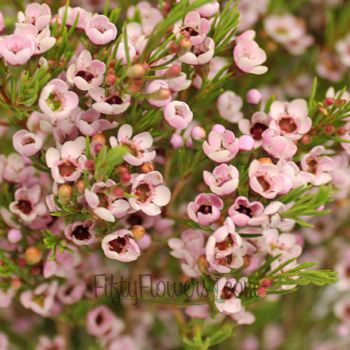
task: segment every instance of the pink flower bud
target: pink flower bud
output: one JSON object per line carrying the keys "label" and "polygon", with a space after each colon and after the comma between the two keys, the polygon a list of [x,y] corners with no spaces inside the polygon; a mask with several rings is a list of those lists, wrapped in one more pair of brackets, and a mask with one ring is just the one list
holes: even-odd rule
{"label": "pink flower bud", "polygon": [[8,233],[8,234],[7,238],[10,243],[15,243],[19,242],[22,238],[22,236],[21,231],[20,231],[17,229],[11,229]]}
{"label": "pink flower bud", "polygon": [[247,102],[251,104],[257,104],[261,101],[262,97],[262,95],[259,90],[256,89],[252,89],[248,91],[247,96]]}

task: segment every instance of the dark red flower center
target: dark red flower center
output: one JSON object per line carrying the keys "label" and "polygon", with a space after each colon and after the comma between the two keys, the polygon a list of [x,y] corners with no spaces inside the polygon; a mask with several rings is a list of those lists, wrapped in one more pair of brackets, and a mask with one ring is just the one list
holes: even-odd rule
{"label": "dark red flower center", "polygon": [[135,190],[135,193],[139,201],[143,203],[147,201],[151,195],[152,193],[150,186],[146,183],[144,183],[139,185],[138,185]]}
{"label": "dark red flower center", "polygon": [[109,248],[113,251],[118,252],[116,253],[121,253],[125,247],[127,243],[127,241],[125,237],[119,237],[109,242]]}
{"label": "dark red flower center", "polygon": [[60,175],[64,177],[67,177],[72,175],[76,169],[76,165],[72,162],[67,160],[58,166]]}
{"label": "dark red flower center", "polygon": [[29,214],[32,210],[32,206],[30,201],[22,199],[23,200],[19,200],[17,206],[20,211],[25,214]]}
{"label": "dark red flower center", "polygon": [[76,75],[77,76],[82,78],[89,83],[94,79],[94,75],[91,73],[87,71],[81,70],[77,72]]}
{"label": "dark red flower center", "polygon": [[76,226],[72,233],[72,236],[77,239],[80,240],[87,240],[89,239],[91,235],[90,234],[89,227],[88,227],[85,225],[79,225],[77,226]]}
{"label": "dark red flower center", "polygon": [[297,126],[295,122],[291,117],[287,116],[280,119],[282,120],[279,121],[279,125],[282,131],[283,131],[286,133],[293,133],[297,128]]}
{"label": "dark red flower center", "polygon": [[262,134],[267,128],[268,130],[268,126],[262,123],[256,123],[250,130],[250,132],[252,136],[255,140],[261,140],[262,136]]}

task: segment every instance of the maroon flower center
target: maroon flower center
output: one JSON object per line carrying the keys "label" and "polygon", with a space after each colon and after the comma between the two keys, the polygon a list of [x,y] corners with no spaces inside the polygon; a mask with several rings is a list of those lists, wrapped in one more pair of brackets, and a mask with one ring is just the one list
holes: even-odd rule
{"label": "maroon flower center", "polygon": [[97,195],[99,199],[99,206],[106,208],[110,207],[109,206],[109,200],[108,196],[104,193],[103,192],[99,192],[98,194],[97,192]]}
{"label": "maroon flower center", "polygon": [[224,250],[232,246],[233,244],[234,243],[232,238],[231,235],[228,235],[226,239],[222,241],[217,243],[216,246],[219,250]]}
{"label": "maroon flower center", "polygon": [[101,325],[104,319],[102,314],[100,313],[99,313],[96,318],[96,323],[97,325]]}
{"label": "maroon flower center", "polygon": [[35,143],[35,141],[32,137],[28,136],[27,136],[23,138],[22,141],[22,145],[24,146],[30,144]]}
{"label": "maroon flower center", "polygon": [[318,162],[316,158],[312,157],[312,158],[307,159],[306,163],[307,163],[309,169],[309,173],[310,172],[314,174],[316,174],[318,166]]}
{"label": "maroon flower center", "polygon": [[232,262],[232,255],[226,255],[228,256],[218,259],[217,258],[217,263],[222,266],[229,266]]}
{"label": "maroon flower center", "polygon": [[19,200],[17,206],[20,211],[25,214],[29,214],[32,210],[32,206],[30,201],[22,199],[23,200]]}
{"label": "maroon flower center", "polygon": [[196,36],[199,35],[199,32],[195,29],[193,27],[189,27],[189,26],[182,29],[181,33],[186,37]]}
{"label": "maroon flower center", "polygon": [[345,270],[345,276],[350,279],[350,266],[347,266]]}
{"label": "maroon flower center", "polygon": [[292,118],[288,116],[281,118],[280,122],[279,120],[279,125],[282,131],[283,131],[286,133],[292,133],[297,129],[297,125],[296,124]]}
{"label": "maroon flower center", "polygon": [[77,239],[80,240],[88,240],[90,237],[89,227],[88,227],[84,225],[79,225],[77,226],[76,226],[72,233],[72,236]]}
{"label": "maroon flower center", "polygon": [[141,216],[136,214],[132,214],[134,215],[130,215],[127,220],[129,224],[133,226],[136,225],[141,225],[143,224],[143,220]]}
{"label": "maroon flower center", "polygon": [[109,97],[105,100],[105,102],[111,105],[117,104],[120,105],[124,102],[123,101],[121,97],[115,94],[116,95],[113,95]]}
{"label": "maroon flower center", "polygon": [[76,76],[78,76],[82,78],[89,83],[94,79],[94,75],[91,73],[87,71],[82,70],[77,72]]}
{"label": "maroon flower center", "polygon": [[258,175],[257,180],[262,187],[264,191],[268,191],[270,188],[271,187],[269,182],[266,180],[264,176],[259,176]]}
{"label": "maroon flower center", "polygon": [[243,205],[239,205],[238,209],[236,210],[239,212],[246,215],[251,218],[252,218],[252,210],[250,208]]}
{"label": "maroon flower center", "polygon": [[72,162],[67,160],[60,164],[58,168],[59,168],[59,172],[61,176],[66,177],[71,176],[74,172],[76,169],[76,165]]}
{"label": "maroon flower center", "polygon": [[261,140],[262,136],[262,133],[268,128],[267,125],[266,125],[262,123],[256,123],[250,130],[250,132],[252,136],[255,140]]}
{"label": "maroon flower center", "polygon": [[235,295],[235,288],[227,285],[225,285],[221,292],[221,296],[220,294],[221,299],[227,300],[233,298]]}
{"label": "maroon flower center", "polygon": [[350,305],[346,306],[345,310],[343,311],[345,311],[345,315],[350,318]]}
{"label": "maroon flower center", "polygon": [[124,249],[127,243],[127,242],[126,238],[123,237],[119,237],[109,242],[109,248],[113,251],[118,252],[116,253],[121,253]]}
{"label": "maroon flower center", "polygon": [[138,185],[135,190],[135,193],[137,197],[139,202],[145,203],[150,197],[152,193],[150,186],[146,183],[144,183],[139,185]]}
{"label": "maroon flower center", "polygon": [[206,215],[209,214],[213,213],[212,212],[212,206],[210,205],[201,205],[198,210],[197,212],[200,212]]}

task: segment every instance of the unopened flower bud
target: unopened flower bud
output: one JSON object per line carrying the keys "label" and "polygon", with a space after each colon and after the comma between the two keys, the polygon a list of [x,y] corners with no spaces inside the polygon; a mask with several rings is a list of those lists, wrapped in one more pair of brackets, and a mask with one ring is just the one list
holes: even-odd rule
{"label": "unopened flower bud", "polygon": [[154,167],[152,163],[148,162],[144,163],[141,166],[141,172],[144,173],[148,173],[154,170]]}
{"label": "unopened flower bud", "polygon": [[145,67],[141,64],[135,64],[128,69],[127,73],[128,77],[133,78],[140,78],[144,77],[144,76],[146,72]]}
{"label": "unopened flower bud", "polygon": [[199,126],[195,126],[191,131],[191,136],[196,140],[201,140],[205,138],[206,134],[205,129]]}
{"label": "unopened flower bud", "polygon": [[307,145],[311,143],[311,136],[308,134],[306,134],[302,136],[301,141],[304,145]]}
{"label": "unopened flower bud", "polygon": [[269,278],[264,278],[260,283],[262,287],[267,288],[269,288],[272,284],[272,280]]}
{"label": "unopened flower bud", "polygon": [[124,190],[120,187],[115,187],[112,192],[113,196],[115,196],[117,198],[124,198],[125,194],[124,195]]}
{"label": "unopened flower bud", "polygon": [[114,85],[117,79],[117,78],[114,72],[109,72],[106,77],[106,81],[107,85],[111,86]]}
{"label": "unopened flower bud", "polygon": [[10,229],[8,233],[7,238],[10,243],[15,243],[19,242],[22,238],[22,234],[20,230],[16,229]]}
{"label": "unopened flower bud", "polygon": [[85,185],[84,180],[80,180],[76,183],[76,187],[79,193],[83,193],[85,189]]}
{"label": "unopened flower bud", "polygon": [[338,134],[336,135],[342,136],[346,134],[346,129],[342,127],[338,129],[336,133]]}
{"label": "unopened flower bud", "polygon": [[20,279],[16,278],[14,278],[11,282],[11,286],[13,289],[18,290],[22,285],[22,283]]}
{"label": "unopened flower bud", "polygon": [[119,176],[126,173],[129,173],[129,169],[127,165],[120,165],[116,168],[116,172]]}
{"label": "unopened flower bud", "polygon": [[131,227],[131,232],[133,233],[134,237],[136,240],[140,239],[144,236],[145,232],[146,232],[144,227],[140,225],[135,225]]}
{"label": "unopened flower bud", "polygon": [[180,48],[187,51],[188,49],[189,51],[192,47],[192,43],[190,39],[188,38],[183,38],[179,43]]}
{"label": "unopened flower bud", "polygon": [[42,252],[39,248],[35,247],[30,247],[26,249],[25,254],[25,262],[29,265],[35,265],[39,263],[41,261],[42,257]]}
{"label": "unopened flower bud", "polygon": [[95,164],[93,160],[86,160],[85,164],[84,164],[86,169],[89,171],[93,171],[95,167]]}
{"label": "unopened flower bud", "polygon": [[164,88],[162,88],[156,92],[153,97],[155,99],[162,100],[166,100],[171,96],[171,92],[170,89]]}
{"label": "unopened flower bud", "polygon": [[261,101],[262,97],[262,95],[259,90],[255,89],[252,89],[248,91],[247,96],[247,102],[251,104],[257,104]]}
{"label": "unopened flower bud", "polygon": [[328,135],[330,135],[334,133],[335,129],[333,125],[329,124],[324,127],[324,132]]}
{"label": "unopened flower bud", "polygon": [[182,70],[180,66],[176,65],[175,65],[171,67],[165,72],[164,76],[169,77],[169,78],[178,76],[181,72]]}
{"label": "unopened flower bud", "polygon": [[261,287],[257,289],[257,292],[258,296],[262,297],[266,296],[267,292],[266,294],[266,288],[262,287]]}
{"label": "unopened flower bud", "polygon": [[199,269],[201,273],[206,273],[208,271],[209,265],[205,255],[200,255],[197,262],[198,262]]}
{"label": "unopened flower bud", "polygon": [[72,194],[73,190],[71,186],[67,184],[63,184],[59,187],[58,192],[58,196],[59,200],[61,203],[65,203],[69,202],[72,196]]}
{"label": "unopened flower bud", "polygon": [[97,134],[96,134],[92,137],[92,141],[95,142],[100,143],[104,145],[106,144],[106,138],[103,134],[99,133]]}
{"label": "unopened flower bud", "polygon": [[266,157],[262,157],[264,158],[260,158],[259,161],[261,164],[271,164],[273,163],[271,159]]}
{"label": "unopened flower bud", "polygon": [[335,101],[335,99],[333,98],[327,97],[329,98],[327,98],[324,100],[324,104],[328,106],[333,105],[333,104]]}

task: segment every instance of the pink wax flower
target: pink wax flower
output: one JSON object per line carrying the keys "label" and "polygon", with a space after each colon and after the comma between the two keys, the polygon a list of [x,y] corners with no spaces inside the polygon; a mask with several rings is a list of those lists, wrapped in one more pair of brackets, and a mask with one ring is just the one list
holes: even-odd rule
{"label": "pink wax flower", "polygon": [[71,305],[76,303],[80,301],[83,297],[86,288],[85,284],[81,281],[77,281],[73,279],[68,281],[62,285],[59,286],[57,293],[57,297],[62,304],[67,305]]}
{"label": "pink wax flower", "polygon": [[52,311],[54,307],[55,302],[55,298],[58,286],[58,281],[54,281],[50,283],[45,283],[41,284],[33,290],[28,290],[21,293],[20,298],[21,303],[25,308],[29,309],[38,314],[45,317],[49,316]]}
{"label": "pink wax flower", "polygon": [[116,218],[120,218],[124,216],[129,212],[130,206],[128,200],[119,197],[119,195],[114,193],[113,190],[117,184],[113,180],[109,179],[105,182],[98,182],[94,183],[90,190],[85,188],[84,196],[86,201],[89,206],[98,217],[105,221],[114,222]]}
{"label": "pink wax flower", "polygon": [[259,201],[254,201],[250,202],[245,196],[240,196],[235,199],[234,204],[230,207],[228,212],[234,224],[238,226],[257,226],[261,225],[267,221],[267,217],[264,213],[264,207]]}
{"label": "pink wax flower", "polygon": [[271,15],[267,17],[264,21],[264,27],[268,35],[273,39],[279,43],[284,44],[288,43],[292,41],[296,40],[305,35],[305,29],[303,21],[289,14],[285,14],[281,15]]}
{"label": "pink wax flower", "polygon": [[236,269],[241,268],[244,262],[243,258],[246,253],[247,249],[241,237],[235,230],[235,226],[231,218],[227,218],[223,226],[219,227],[208,239],[206,246],[206,257],[211,268],[220,273],[227,273],[231,271],[231,269]]}
{"label": "pink wax flower", "polygon": [[332,177],[331,173],[335,170],[336,164],[334,160],[330,157],[325,154],[327,154],[324,146],[315,146],[310,152],[302,157],[301,162],[301,169],[312,174],[312,183],[317,186],[325,184],[331,181]]}
{"label": "pink wax flower", "polygon": [[95,240],[94,221],[90,220],[86,220],[88,221],[75,221],[74,223],[67,225],[64,231],[65,235],[66,238],[71,241],[75,244],[79,246],[82,245],[88,245],[94,242]]}
{"label": "pink wax flower", "polygon": [[39,106],[43,113],[49,116],[54,120],[61,118],[65,118],[78,106],[79,100],[77,95],[73,92],[68,90],[68,85],[63,81],[59,79],[54,79],[49,82],[42,90],[39,100]]}
{"label": "pink wax flower", "polygon": [[130,19],[135,16],[136,11],[139,11],[140,15],[142,29],[145,35],[148,36],[152,33],[157,24],[163,20],[163,16],[161,12],[158,8],[153,7],[149,2],[145,1],[139,1],[136,6],[131,6],[128,8],[127,15]]}
{"label": "pink wax flower", "polygon": [[277,228],[283,232],[287,232],[292,231],[296,223],[295,220],[288,218],[284,218],[282,215],[284,211],[288,210],[289,206],[286,205],[281,202],[277,201],[273,201],[266,206],[263,214],[267,217],[267,221],[263,223],[263,228]]}
{"label": "pink wax flower", "polygon": [[35,46],[34,55],[41,54],[49,50],[54,46],[56,42],[56,38],[52,37],[49,28],[45,28],[39,32],[38,28],[31,24],[17,24],[14,34],[29,38],[34,42]]}
{"label": "pink wax flower", "polygon": [[116,260],[123,262],[129,262],[137,260],[140,255],[140,249],[134,239],[131,231],[125,229],[121,229],[114,232],[105,236],[101,242],[102,248],[106,256],[111,259]]}
{"label": "pink wax flower", "polygon": [[25,158],[16,153],[11,153],[4,162],[3,167],[3,173],[2,175],[5,180],[11,183],[25,183],[30,177],[34,175],[35,170]]}
{"label": "pink wax flower", "polygon": [[202,43],[206,37],[210,29],[210,24],[208,20],[200,17],[202,16],[196,11],[190,11],[186,16],[182,23],[180,22],[176,23],[173,30],[177,38],[179,38],[182,36],[189,39],[193,45],[198,45]]}
{"label": "pink wax flower", "polygon": [[76,126],[82,134],[88,136],[92,136],[103,131],[115,128],[117,126],[117,122],[113,121],[112,122],[105,119],[100,118],[100,113],[93,109],[90,109],[86,111],[81,110],[77,110],[71,114],[74,119],[74,122]]}
{"label": "pink wax flower", "polygon": [[241,97],[233,92],[228,90],[220,95],[217,101],[217,107],[219,111],[220,116],[229,121],[233,123],[236,123],[243,118],[243,113],[240,111],[243,105],[243,101]]}
{"label": "pink wax flower", "polygon": [[138,350],[139,348],[132,337],[124,335],[125,336],[121,336],[116,339],[112,340],[112,341],[108,346],[107,350]]}
{"label": "pink wax flower", "polygon": [[[128,63],[126,47],[124,42],[121,42],[118,46],[116,53],[116,59],[121,61],[123,64],[127,64]],[[132,43],[128,42],[127,43],[127,48],[129,52],[129,56],[130,62],[133,62],[135,59],[137,54],[136,49]]]}
{"label": "pink wax flower", "polygon": [[93,60],[90,52],[84,49],[77,58],[76,62],[69,66],[67,72],[67,81],[72,84],[73,84],[83,91],[87,91],[90,89],[101,85],[104,79],[104,74],[106,70],[106,66],[105,63],[95,59]]}
{"label": "pink wax flower", "polygon": [[296,99],[289,103],[287,102],[276,101],[272,103],[269,114],[271,118],[271,121],[269,127],[275,130],[280,133],[280,134],[289,138],[292,140],[298,140],[311,129],[312,125],[311,118],[308,117],[308,109],[306,101],[302,99]]}
{"label": "pink wax flower", "polygon": [[0,54],[9,65],[20,65],[24,64],[34,55],[36,47],[35,46],[35,42],[31,36],[25,36],[17,34],[11,34],[13,35],[6,36],[0,39]]}
{"label": "pink wax flower", "polygon": [[343,65],[347,67],[349,67],[350,65],[350,53],[349,55],[350,47],[350,35],[347,35],[346,37],[336,43],[336,50]]}
{"label": "pink wax flower", "polygon": [[295,155],[297,151],[297,147],[294,142],[290,139],[284,136],[279,135],[277,131],[273,129],[269,129],[264,131],[262,135],[262,147],[267,153],[275,158],[280,159],[291,159]]}
{"label": "pink wax flower", "polygon": [[268,129],[270,121],[270,117],[265,114],[264,112],[256,112],[252,115],[251,120],[247,119],[243,119],[239,121],[239,128],[241,132],[247,135],[249,135],[254,139],[255,145],[254,143],[254,148],[256,148],[260,147],[262,143],[262,139],[264,131]]}
{"label": "pink wax flower", "polygon": [[40,336],[39,339],[38,343],[36,346],[35,350],[47,350],[51,349],[60,350],[64,350],[67,348],[65,338],[61,336],[57,336],[52,339],[46,336]]}
{"label": "pink wax flower", "polygon": [[110,22],[109,18],[103,15],[95,15],[88,21],[85,28],[85,32],[88,37],[93,44],[98,45],[105,45],[109,43],[115,39],[117,35],[117,29],[114,24]]}
{"label": "pink wax flower", "polygon": [[280,166],[275,165],[271,162],[264,162],[256,160],[253,160],[250,165],[249,170],[249,182],[251,189],[265,198],[271,199],[276,197],[278,195],[286,193],[292,188],[292,180],[288,176],[284,174]]}
{"label": "pink wax flower", "polygon": [[200,276],[200,272],[198,264],[198,258],[205,253],[204,245],[205,241],[205,237],[203,231],[190,229],[183,232],[180,239],[174,238],[169,239],[168,244],[172,250],[170,254],[176,258],[181,260],[181,266],[183,271],[187,276],[195,278]]}
{"label": "pink wax flower", "polygon": [[202,193],[197,196],[194,201],[189,203],[187,207],[187,213],[190,219],[202,225],[208,225],[214,222],[219,219],[221,212],[222,207],[223,209],[223,201],[216,195],[209,193]]}
{"label": "pink wax flower", "polygon": [[49,278],[53,276],[64,278],[68,278],[72,276],[75,272],[75,270],[81,262],[81,257],[75,246],[68,244],[69,250],[63,250],[57,249],[56,253],[50,250],[43,267],[43,274],[44,278]]}
{"label": "pink wax flower", "polygon": [[276,256],[281,255],[280,259],[280,263],[291,259],[300,256],[302,250],[301,246],[297,244],[296,236],[290,233],[284,233],[280,234],[277,229],[264,230],[263,234],[268,246],[268,251],[272,256]]}
{"label": "pink wax flower", "polygon": [[139,166],[146,162],[152,162],[156,155],[156,152],[149,149],[152,147],[153,142],[153,138],[149,132],[144,132],[138,135],[132,136],[133,132],[133,128],[128,124],[124,124],[119,128],[117,138],[113,136],[110,139],[111,147],[116,147],[122,145],[131,150],[123,156],[124,161],[134,166]]}
{"label": "pink wax flower", "polygon": [[[68,26],[72,26],[75,22],[78,16],[77,28],[81,29],[85,29],[88,23],[89,23],[90,15],[87,11],[80,7],[68,7],[67,12],[66,21],[66,25]],[[62,23],[64,15],[65,15],[66,8],[65,6],[58,9],[58,16],[60,20],[61,24]]]}
{"label": "pink wax flower", "polygon": [[240,312],[242,308],[242,304],[239,298],[240,295],[244,290],[247,283],[247,278],[241,278],[238,282],[235,278],[231,278],[221,277],[217,282],[215,286],[215,305],[220,312],[228,315],[233,314]]}
{"label": "pink wax flower", "polygon": [[[219,1],[217,1],[213,0],[215,1],[210,1],[207,3],[197,8],[198,13],[203,17],[204,17],[208,18],[213,16],[214,15],[219,11],[220,7]],[[191,0],[190,3],[195,1]]]}
{"label": "pink wax flower", "polygon": [[102,337],[108,333],[111,329],[115,330],[116,336],[124,329],[124,325],[114,314],[108,307],[104,305],[100,305],[90,310],[87,315],[86,321],[87,327],[87,331],[92,335],[98,337]]}
{"label": "pink wax flower", "polygon": [[239,139],[237,139],[232,131],[228,130],[223,127],[217,128],[213,127],[212,131],[208,134],[208,141],[203,142],[203,149],[205,154],[212,160],[218,163],[228,162],[235,158],[240,149],[244,150],[248,150],[252,149],[254,142],[252,138],[248,136],[244,135]]}
{"label": "pink wax flower", "polygon": [[43,145],[43,141],[41,137],[33,133],[29,132],[26,130],[18,130],[13,136],[13,145],[16,151],[20,154],[27,157],[33,156],[35,154],[39,152]]}
{"label": "pink wax flower", "polygon": [[131,99],[129,95],[125,95],[121,96],[118,92],[112,90],[108,91],[100,87],[95,87],[88,91],[92,99],[96,101],[91,107],[100,113],[109,115],[111,114],[116,115],[120,114],[126,111],[130,104],[130,99]]}
{"label": "pink wax flower", "polygon": [[30,3],[32,4],[27,5],[24,12],[20,11],[17,16],[17,23],[25,23],[33,25],[40,31],[49,25],[51,20],[51,12],[50,7],[46,4]]}
{"label": "pink wax flower", "polygon": [[236,167],[232,165],[222,164],[214,168],[213,172],[204,171],[203,176],[204,182],[209,186],[211,191],[217,195],[224,196],[233,193],[237,188],[239,181],[239,173]]}
{"label": "pink wax flower", "polygon": [[38,217],[44,215],[47,211],[46,207],[44,203],[40,201],[41,197],[41,188],[39,185],[35,185],[29,188],[23,187],[16,190],[15,195],[15,201],[10,204],[9,208],[11,212],[19,216],[22,220],[26,222],[30,222],[34,221]]}
{"label": "pink wax flower", "polygon": [[186,307],[185,312],[186,314],[192,318],[202,319],[206,319],[211,316],[210,315],[209,310],[209,306],[205,304],[203,305],[193,305]]}
{"label": "pink wax flower", "polygon": [[233,55],[234,61],[238,68],[243,72],[248,73],[260,75],[266,73],[268,69],[266,66],[260,65],[266,61],[266,54],[264,50],[260,48],[258,44],[254,40],[256,34],[254,30],[248,30],[236,38],[236,44],[233,51]]}
{"label": "pink wax flower", "polygon": [[187,128],[193,118],[193,114],[189,107],[185,102],[179,101],[172,101],[165,106],[163,111],[165,119],[169,125],[177,129],[181,130]]}
{"label": "pink wax flower", "polygon": [[170,102],[172,98],[171,96],[171,92],[167,83],[163,80],[153,80],[152,82],[147,85],[146,92],[151,96],[148,98],[148,102],[153,106],[158,107],[162,107],[166,105]]}
{"label": "pink wax flower", "polygon": [[213,39],[208,37],[206,37],[202,43],[198,45],[193,46],[190,50],[180,54],[179,56],[179,60],[184,63],[190,65],[202,65],[207,63],[213,58],[215,49],[215,43]]}
{"label": "pink wax flower", "polygon": [[51,170],[52,177],[56,182],[61,184],[65,182],[72,182],[77,180],[81,175],[85,165],[86,157],[82,154],[85,149],[85,137],[79,137],[73,141],[68,141],[62,146],[61,150],[51,147],[48,149],[45,156],[47,165]]}
{"label": "pink wax flower", "polygon": [[170,190],[163,184],[163,178],[162,174],[157,171],[152,171],[146,174],[137,174],[133,175],[132,181],[132,185],[131,194],[133,195],[129,200],[130,206],[135,210],[140,210],[146,214],[152,216],[157,215],[161,213],[160,207],[164,206],[168,204],[170,200],[171,194]]}

